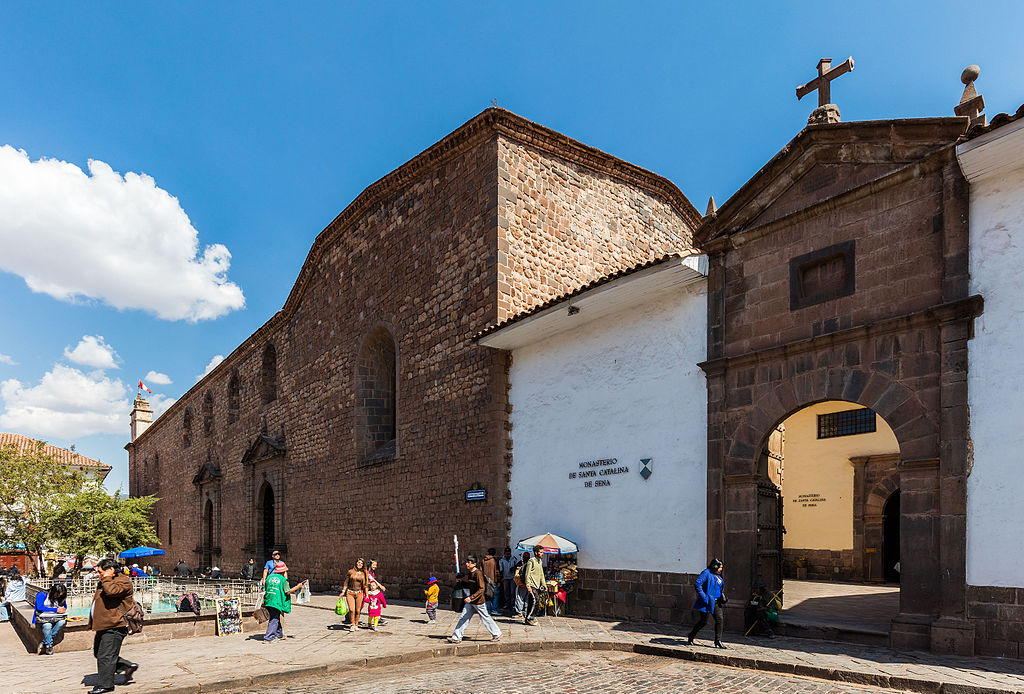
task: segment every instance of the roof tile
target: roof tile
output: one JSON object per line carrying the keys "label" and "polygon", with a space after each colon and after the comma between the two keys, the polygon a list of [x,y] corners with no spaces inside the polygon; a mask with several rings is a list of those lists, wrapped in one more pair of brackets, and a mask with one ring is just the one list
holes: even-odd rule
{"label": "roof tile", "polygon": [[[57,461],[69,465],[105,469],[109,471],[112,467],[67,449],[61,448],[44,442],[43,449],[45,453],[53,456]],[[0,448],[12,445],[21,453],[28,451],[38,445],[40,441],[21,434],[0,432]]]}

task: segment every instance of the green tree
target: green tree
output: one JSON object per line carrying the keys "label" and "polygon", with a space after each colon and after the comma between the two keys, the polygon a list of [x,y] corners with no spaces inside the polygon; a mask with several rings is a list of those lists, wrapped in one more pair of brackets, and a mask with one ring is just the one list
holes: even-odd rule
{"label": "green tree", "polygon": [[46,452],[42,441],[33,449],[22,451],[12,445],[0,447],[0,543],[7,545],[22,543],[36,559],[37,567],[41,566],[43,549],[54,542],[47,518],[69,498],[96,484],[81,473],[60,462]]}
{"label": "green tree", "polygon": [[158,544],[159,540],[150,520],[153,507],[157,499],[152,496],[123,498],[119,495],[109,495],[99,487],[85,488],[77,494],[62,498],[59,504],[48,515],[45,522],[50,534],[64,551],[75,556],[75,573],[77,576],[85,556],[115,554],[136,546]]}

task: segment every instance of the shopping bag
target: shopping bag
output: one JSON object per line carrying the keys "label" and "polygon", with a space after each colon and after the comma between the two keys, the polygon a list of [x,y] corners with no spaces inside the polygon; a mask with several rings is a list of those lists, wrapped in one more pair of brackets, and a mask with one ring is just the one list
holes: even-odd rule
{"label": "shopping bag", "polygon": [[308,581],[303,583],[301,589],[296,596],[295,601],[296,604],[305,604],[311,602],[311,593]]}
{"label": "shopping bag", "polygon": [[348,611],[347,602],[344,598],[339,598],[335,606],[335,610],[336,614],[343,617],[347,615]]}

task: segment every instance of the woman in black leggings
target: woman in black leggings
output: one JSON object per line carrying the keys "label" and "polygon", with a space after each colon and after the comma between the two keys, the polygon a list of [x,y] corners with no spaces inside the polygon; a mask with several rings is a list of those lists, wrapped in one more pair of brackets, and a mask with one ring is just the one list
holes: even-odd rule
{"label": "woman in black leggings", "polygon": [[727,648],[721,643],[723,627],[723,614],[722,605],[725,601],[723,573],[724,564],[716,558],[711,561],[706,569],[701,572],[694,584],[697,597],[693,608],[699,612],[698,620],[689,633],[687,645],[693,645],[695,636],[707,623],[709,615],[713,615],[714,621],[715,639],[714,646],[723,649]]}

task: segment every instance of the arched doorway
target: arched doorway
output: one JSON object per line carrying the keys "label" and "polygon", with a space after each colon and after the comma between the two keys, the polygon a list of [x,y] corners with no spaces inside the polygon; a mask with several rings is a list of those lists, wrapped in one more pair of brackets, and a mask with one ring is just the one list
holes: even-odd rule
{"label": "arched doorway", "polygon": [[270,484],[265,482],[262,488],[260,496],[260,513],[259,530],[258,553],[262,560],[269,558],[269,554],[276,544],[276,509],[274,492]]}
{"label": "arched doorway", "polygon": [[[891,618],[899,609],[899,587],[881,587],[883,568],[898,562],[899,530],[899,500],[882,511],[882,499],[898,485],[900,449],[895,433],[880,414],[855,402],[828,400],[804,405],[788,415],[771,430],[762,443],[758,489],[757,539],[758,577],[775,590],[784,586],[783,622],[815,624],[857,624],[887,634]],[[887,554],[894,550],[897,558],[890,562]]]}
{"label": "arched doorway", "polygon": [[895,568],[900,561],[900,492],[898,488],[888,498],[883,509],[882,530],[882,563],[884,580],[888,583],[900,583],[900,571]]}
{"label": "arched doorway", "polygon": [[214,544],[214,506],[211,499],[207,499],[204,510],[203,521],[202,550],[202,569],[213,566],[212,555],[212,551]]}

